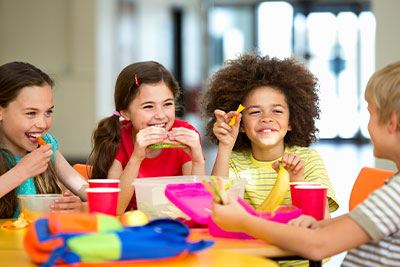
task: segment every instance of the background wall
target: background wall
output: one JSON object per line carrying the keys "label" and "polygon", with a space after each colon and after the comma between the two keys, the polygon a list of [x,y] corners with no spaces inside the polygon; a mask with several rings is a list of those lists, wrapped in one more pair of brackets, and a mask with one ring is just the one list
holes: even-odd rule
{"label": "background wall", "polygon": [[188,70],[184,79],[188,86],[201,83],[204,77],[202,67],[202,50],[204,46],[201,42],[203,29],[200,22],[202,18],[200,0],[177,0],[127,1],[135,5],[131,13],[132,21],[138,29],[130,47],[124,47],[133,51],[130,57],[120,58],[116,57],[116,51],[124,48],[123,44],[119,44],[115,41],[121,27],[118,23],[118,1],[102,0],[16,0],[0,0],[0,65],[12,61],[28,61],[52,76],[56,83],[54,90],[55,108],[53,124],[50,133],[54,134],[59,142],[61,151],[70,162],[85,162],[91,150],[91,134],[100,118],[111,115],[114,110],[113,93],[116,77],[123,67],[136,61],[149,60],[158,61],[171,70],[172,42],[170,29],[172,24],[171,9],[176,8],[186,9],[184,34],[189,38],[185,38],[184,51],[185,55],[184,68]]}
{"label": "background wall", "polygon": [[[400,1],[396,0],[372,0],[372,8],[376,18],[376,68],[377,70],[382,68],[388,64],[400,60],[400,33],[399,35],[400,17],[398,14],[400,10]],[[393,162],[386,160],[376,159],[376,166],[385,169],[396,170],[396,167]]]}
{"label": "background wall", "polygon": [[95,23],[96,11],[95,7],[96,1],[92,0],[81,1],[77,0],[40,0],[36,1],[22,0],[15,1],[11,0],[0,0],[0,65],[12,61],[26,61],[31,63],[50,74],[57,84],[54,90],[54,101],[55,107],[54,122],[50,132],[56,136],[60,144],[61,150],[68,158],[85,158],[90,150],[90,135],[96,121],[95,106],[96,87],[95,80],[96,71],[95,64],[95,37],[96,27]]}

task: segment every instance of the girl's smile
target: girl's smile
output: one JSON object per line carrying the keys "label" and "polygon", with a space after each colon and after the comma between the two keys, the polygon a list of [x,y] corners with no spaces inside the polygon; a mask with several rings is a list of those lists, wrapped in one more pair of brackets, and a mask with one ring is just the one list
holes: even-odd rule
{"label": "girl's smile", "polygon": [[173,94],[163,81],[155,84],[145,84],[141,85],[139,93],[131,102],[127,110],[121,112],[126,120],[130,120],[133,125],[133,137],[141,130],[148,127],[164,128],[167,132],[172,126],[175,120],[175,103]]}
{"label": "girl's smile", "polygon": [[3,145],[15,156],[22,157],[26,155],[27,151],[31,151],[37,148],[37,138],[44,135],[52,125],[53,96],[51,86],[47,85],[41,86],[32,86],[23,88],[15,100],[9,103],[8,107],[0,107],[0,126],[3,133],[2,138]]}

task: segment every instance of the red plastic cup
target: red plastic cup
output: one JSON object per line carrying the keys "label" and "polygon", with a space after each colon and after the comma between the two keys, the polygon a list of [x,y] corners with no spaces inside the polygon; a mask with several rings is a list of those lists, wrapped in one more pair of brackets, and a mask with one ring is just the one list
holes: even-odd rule
{"label": "red plastic cup", "polygon": [[99,188],[103,187],[110,188],[118,188],[120,180],[118,179],[90,179],[88,180],[89,186],[89,188]]}
{"label": "red plastic cup", "polygon": [[297,195],[298,206],[302,211],[304,215],[308,215],[314,217],[317,221],[324,219],[325,211],[327,200],[327,186],[315,186],[299,185],[295,187]]}
{"label": "red plastic cup", "polygon": [[303,181],[305,182],[290,182],[290,188],[292,204],[293,205],[297,207],[298,207],[297,195],[295,187],[297,186],[304,185],[315,186],[319,186],[322,184],[314,182],[309,182]]}
{"label": "red plastic cup", "polygon": [[116,216],[117,210],[117,206],[120,189],[118,188],[89,188],[85,190],[87,191],[88,201],[89,212],[92,213],[97,212],[106,214]]}

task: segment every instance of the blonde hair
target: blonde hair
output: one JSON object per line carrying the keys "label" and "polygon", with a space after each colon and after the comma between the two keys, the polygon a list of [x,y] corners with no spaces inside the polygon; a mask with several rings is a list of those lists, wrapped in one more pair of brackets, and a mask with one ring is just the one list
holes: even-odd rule
{"label": "blonde hair", "polygon": [[[388,121],[394,112],[399,119],[400,117],[400,61],[394,63],[390,64],[378,71],[374,73],[368,82],[365,92],[365,100],[369,102],[372,106],[373,105],[378,115],[380,123],[384,123]],[[400,120],[397,128],[400,129]]]}

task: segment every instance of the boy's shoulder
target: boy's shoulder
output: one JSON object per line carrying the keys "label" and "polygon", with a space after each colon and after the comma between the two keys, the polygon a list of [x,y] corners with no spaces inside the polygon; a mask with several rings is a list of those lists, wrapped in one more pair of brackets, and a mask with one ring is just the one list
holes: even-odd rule
{"label": "boy's shoulder", "polygon": [[385,182],[387,184],[392,182],[396,183],[400,185],[400,171],[398,171],[390,177],[390,179]]}

